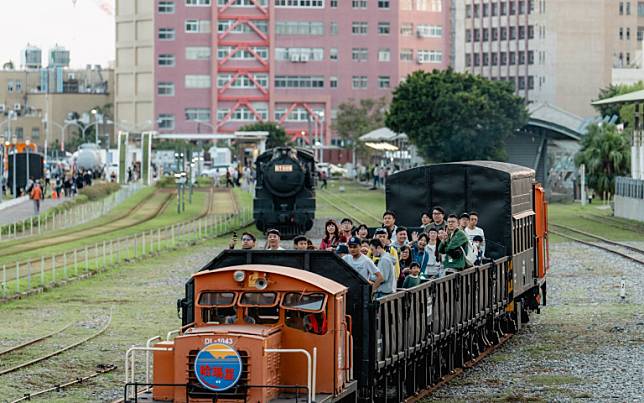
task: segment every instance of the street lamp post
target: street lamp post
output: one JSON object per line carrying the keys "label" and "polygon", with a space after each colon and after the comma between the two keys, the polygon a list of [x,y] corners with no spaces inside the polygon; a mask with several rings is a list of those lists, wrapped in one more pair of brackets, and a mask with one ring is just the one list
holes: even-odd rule
{"label": "street lamp post", "polygon": [[91,113],[94,117],[94,124],[96,125],[95,130],[95,142],[98,147],[98,139],[99,135],[98,132],[99,130],[97,110],[92,108]]}

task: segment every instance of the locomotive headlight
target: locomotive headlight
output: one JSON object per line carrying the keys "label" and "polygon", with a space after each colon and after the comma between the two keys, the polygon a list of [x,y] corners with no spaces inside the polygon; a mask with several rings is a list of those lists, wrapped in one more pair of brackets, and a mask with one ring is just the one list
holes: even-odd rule
{"label": "locomotive headlight", "polygon": [[241,270],[234,271],[233,278],[236,282],[240,282],[244,281],[245,277],[245,272]]}

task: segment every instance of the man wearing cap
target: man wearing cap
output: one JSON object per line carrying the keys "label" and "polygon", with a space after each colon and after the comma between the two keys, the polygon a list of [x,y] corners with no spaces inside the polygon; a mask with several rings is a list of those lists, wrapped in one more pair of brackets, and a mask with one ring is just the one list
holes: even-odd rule
{"label": "man wearing cap", "polygon": [[285,249],[280,246],[280,238],[281,236],[279,230],[275,229],[269,229],[267,232],[267,236],[266,249],[269,250],[283,250]]}
{"label": "man wearing cap", "polygon": [[464,231],[468,226],[469,225],[470,215],[466,212],[465,212],[461,214],[459,218],[459,228]]}
{"label": "man wearing cap", "polygon": [[383,276],[371,259],[360,252],[360,239],[356,237],[353,237],[348,240],[347,246],[348,245],[349,254],[343,257],[343,260],[347,263],[357,272],[372,285],[372,293],[376,291],[383,281]]}
{"label": "man wearing cap", "polygon": [[296,236],[293,240],[294,248],[296,250],[307,250],[308,248],[308,239],[304,236],[300,235]]}
{"label": "man wearing cap", "polygon": [[[242,250],[250,250],[255,248],[256,241],[256,237],[252,234],[248,232],[243,232],[241,239],[242,240],[241,247]],[[237,240],[236,235],[232,235],[234,236],[229,244],[229,249],[234,249],[236,245]]]}

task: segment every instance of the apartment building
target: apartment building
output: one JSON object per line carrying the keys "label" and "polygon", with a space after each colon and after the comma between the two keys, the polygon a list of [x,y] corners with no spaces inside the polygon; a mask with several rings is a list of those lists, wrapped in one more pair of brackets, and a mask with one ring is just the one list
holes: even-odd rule
{"label": "apartment building", "polygon": [[[420,69],[429,70],[446,68],[450,61],[450,13],[449,0],[155,0],[154,5],[154,47],[152,60],[146,59],[148,52],[138,52],[136,58],[129,57],[131,71],[144,72],[122,88],[119,82],[125,56],[117,48],[117,90],[133,91],[154,86],[154,125],[160,133],[233,132],[241,126],[260,121],[276,121],[295,137],[302,137],[307,143],[318,139],[329,145],[332,138],[331,123],[338,104],[349,99],[374,98],[389,95],[394,87],[411,72]],[[138,35],[139,29],[118,29],[124,21],[121,15],[131,8],[130,1],[117,1],[117,44],[138,42],[126,35]],[[132,108],[117,92],[117,111]],[[153,77],[142,67],[154,65]],[[142,32],[147,36],[150,27],[146,22]],[[140,17],[150,15],[147,9],[142,13],[133,13]]]}
{"label": "apartment building", "polygon": [[[103,69],[99,66],[89,66],[85,69],[70,69],[57,66],[34,69],[8,69],[0,70],[0,136],[8,140],[14,137],[19,140],[28,140],[41,146],[48,140],[49,146],[64,143],[64,135],[69,136],[74,125],[66,123],[71,120],[86,115],[95,107],[102,107],[113,103],[113,70]],[[104,123],[99,130],[101,141],[113,132],[112,127]]]}
{"label": "apartment building", "polygon": [[612,68],[630,66],[635,68],[644,33],[644,4],[632,1],[590,0],[464,0],[455,3],[455,56],[455,68],[460,71],[467,71],[493,79],[513,81],[516,91],[529,102],[536,101],[546,102],[581,116],[588,116],[595,113],[589,103],[597,97],[599,90],[611,83]]}

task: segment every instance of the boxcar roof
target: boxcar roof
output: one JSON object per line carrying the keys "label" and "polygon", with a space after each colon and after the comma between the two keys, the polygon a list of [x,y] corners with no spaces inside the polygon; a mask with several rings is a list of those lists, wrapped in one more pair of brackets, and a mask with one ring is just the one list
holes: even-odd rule
{"label": "boxcar roof", "polygon": [[446,164],[451,164],[471,166],[479,166],[479,167],[491,169],[503,172],[509,173],[512,178],[534,176],[534,170],[530,168],[520,165],[496,161],[477,160],[475,161],[468,161],[448,163]]}
{"label": "boxcar roof", "polygon": [[233,272],[237,270],[251,271],[255,271],[278,274],[293,278],[295,278],[319,288],[329,293],[334,295],[346,292],[348,288],[332,280],[312,272],[284,266],[256,264],[247,264],[243,265],[230,266],[218,269],[206,270],[195,273],[192,277],[195,278],[209,275],[210,273],[217,272],[229,271]]}

